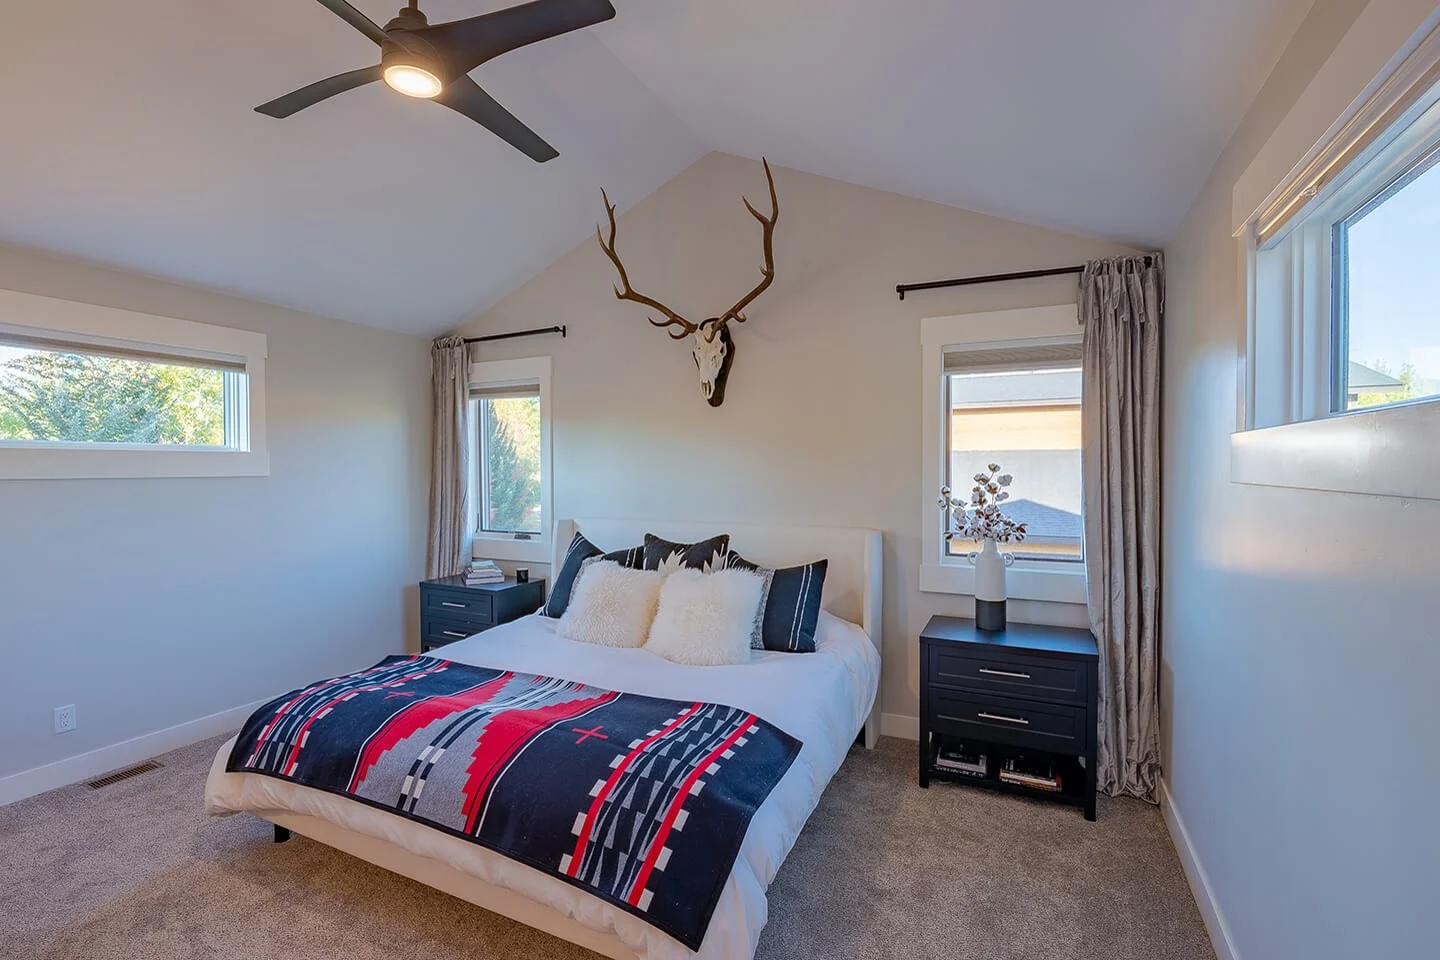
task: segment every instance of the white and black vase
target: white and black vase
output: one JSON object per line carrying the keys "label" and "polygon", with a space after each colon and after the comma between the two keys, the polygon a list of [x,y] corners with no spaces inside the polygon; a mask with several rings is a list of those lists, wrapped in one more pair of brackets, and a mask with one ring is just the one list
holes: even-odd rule
{"label": "white and black vase", "polygon": [[975,568],[975,621],[978,629],[992,631],[1003,631],[1006,624],[1006,567],[1014,562],[1013,555],[1000,552],[995,541],[987,538],[982,543],[982,549],[968,556]]}

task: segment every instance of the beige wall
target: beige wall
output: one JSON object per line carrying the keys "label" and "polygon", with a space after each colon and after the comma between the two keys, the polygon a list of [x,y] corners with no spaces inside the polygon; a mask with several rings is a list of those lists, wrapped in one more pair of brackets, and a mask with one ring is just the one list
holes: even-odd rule
{"label": "beige wall", "polygon": [[1240,127],[1167,253],[1169,297],[1164,362],[1163,726],[1167,781],[1238,955],[1248,960],[1433,957],[1435,894],[1440,887],[1440,832],[1433,809],[1440,778],[1435,749],[1440,713],[1434,678],[1439,674],[1440,503],[1232,484],[1229,440],[1236,418],[1236,343],[1245,322],[1240,310],[1241,266],[1230,220],[1233,185],[1366,4],[1319,0]]}
{"label": "beige wall", "polygon": [[[734,329],[737,351],[723,407],[705,405],[688,347],[646,324],[645,311],[612,297],[613,269],[591,238],[465,329],[470,334],[566,323],[571,336],[486,345],[479,359],[553,353],[555,509],[557,515],[714,519],[719,530],[726,520],[876,527],[885,531],[884,711],[911,717],[917,713],[916,635],[931,613],[969,613],[969,599],[918,592],[921,508],[939,493],[921,482],[920,319],[927,316],[1073,302],[1074,278],[914,294],[901,303],[893,290],[897,282],[1078,263],[1122,248],[783,169],[775,170],[781,209],[776,235],[777,280]],[[719,153],[709,155],[620,217],[619,247],[635,287],[696,320],[719,313],[756,281],[761,260],[758,226],[739,203],[743,192],[764,207],[764,177],[759,163]],[[1083,624],[1084,608],[1013,602],[1013,617]]]}
{"label": "beige wall", "polygon": [[[271,474],[263,478],[0,481],[0,778],[275,695],[314,677],[357,668],[401,649],[415,628],[413,583],[423,574],[429,431],[428,341],[0,246],[0,287],[261,332],[268,336],[267,405]],[[52,707],[72,703],[78,705],[78,731],[52,734]]]}

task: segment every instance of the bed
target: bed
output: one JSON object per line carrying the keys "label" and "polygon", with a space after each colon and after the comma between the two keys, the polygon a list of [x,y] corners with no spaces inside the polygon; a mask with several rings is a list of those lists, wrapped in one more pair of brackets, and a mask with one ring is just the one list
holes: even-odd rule
{"label": "bed", "polygon": [[644,920],[542,872],[464,840],[334,794],[258,774],[225,772],[233,741],[219,749],[206,786],[206,811],[217,816],[243,811],[609,957],[654,960],[697,956],[712,960],[751,959],[767,916],[766,890],[849,748],[859,738],[872,747],[878,735],[876,694],[880,680],[881,534],[871,530],[597,519],[559,521],[555,530],[556,560],[577,530],[606,551],[634,545],[648,532],[676,541],[699,540],[722,530],[730,532],[732,547],[765,566],[789,566],[824,557],[829,560],[815,654],[755,651],[749,664],[721,667],[695,667],[672,663],[642,649],[613,649],[575,643],[556,635],[554,622],[533,615],[445,647],[439,653],[457,663],[558,677],[644,696],[701,699],[750,711],[802,742],[798,755],[754,814],[696,952]]}

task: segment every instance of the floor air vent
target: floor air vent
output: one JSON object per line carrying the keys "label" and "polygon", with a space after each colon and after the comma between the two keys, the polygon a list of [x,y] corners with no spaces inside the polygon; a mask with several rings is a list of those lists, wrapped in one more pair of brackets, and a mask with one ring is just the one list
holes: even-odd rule
{"label": "floor air vent", "polygon": [[99,789],[130,778],[161,768],[161,763],[151,760],[117,771],[96,779],[88,781],[87,785],[93,789]]}

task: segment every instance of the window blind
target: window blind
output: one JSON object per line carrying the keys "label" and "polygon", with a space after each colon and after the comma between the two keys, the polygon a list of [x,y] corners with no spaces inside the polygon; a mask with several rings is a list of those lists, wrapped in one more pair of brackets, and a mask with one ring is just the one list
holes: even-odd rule
{"label": "window blind", "polygon": [[1082,357],[1082,344],[1077,341],[1051,344],[1016,345],[970,349],[948,349],[944,356],[944,370],[946,374],[970,374],[1002,370],[1009,371],[1063,368],[1080,366]]}
{"label": "window blind", "polygon": [[232,358],[208,358],[137,347],[133,348],[104,344],[94,344],[50,337],[5,333],[0,335],[0,346],[42,350],[65,354],[97,356],[239,373],[246,372],[245,362]]}
{"label": "window blind", "polygon": [[1407,124],[1440,101],[1440,28],[1436,29],[1410,54],[1326,144],[1316,150],[1312,158],[1283,182],[1269,203],[1259,209],[1253,220],[1257,243],[1262,248],[1276,240],[1345,179],[1347,174],[1386,146]]}
{"label": "window blind", "polygon": [[477,385],[470,387],[469,393],[472,398],[479,399],[507,399],[538,398],[540,394],[539,383],[520,383],[512,384]]}

